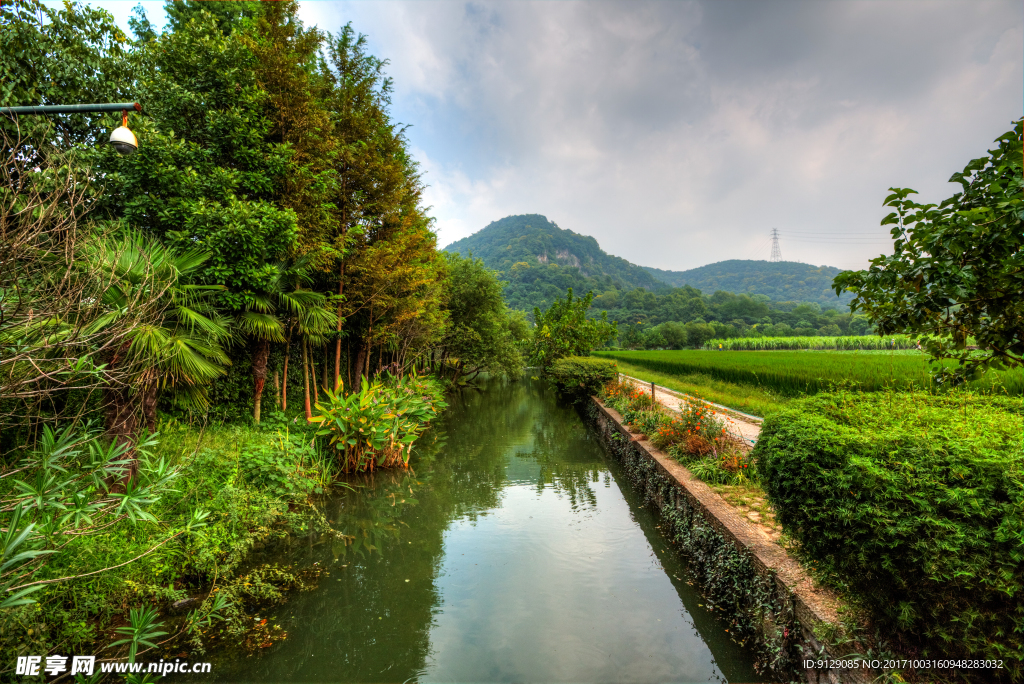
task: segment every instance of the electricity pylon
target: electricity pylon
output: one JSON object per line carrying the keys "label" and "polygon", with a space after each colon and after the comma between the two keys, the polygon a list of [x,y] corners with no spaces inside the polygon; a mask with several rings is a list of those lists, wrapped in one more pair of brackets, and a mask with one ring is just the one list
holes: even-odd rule
{"label": "electricity pylon", "polygon": [[777,229],[772,228],[772,246],[771,255],[769,261],[773,262],[777,262],[781,261],[781,252],[779,244],[779,238]]}

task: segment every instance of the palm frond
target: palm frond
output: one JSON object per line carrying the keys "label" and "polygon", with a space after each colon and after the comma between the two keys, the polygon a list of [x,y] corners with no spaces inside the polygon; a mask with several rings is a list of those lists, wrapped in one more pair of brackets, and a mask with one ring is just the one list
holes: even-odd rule
{"label": "palm frond", "polygon": [[284,342],[284,329],[279,319],[271,314],[247,311],[239,315],[236,319],[236,327],[245,334],[257,338],[277,342]]}

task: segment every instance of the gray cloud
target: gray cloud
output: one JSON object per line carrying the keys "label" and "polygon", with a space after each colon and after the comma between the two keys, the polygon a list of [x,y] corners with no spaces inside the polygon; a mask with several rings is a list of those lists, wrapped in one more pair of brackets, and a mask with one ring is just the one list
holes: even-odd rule
{"label": "gray cloud", "polygon": [[772,226],[782,230],[784,257],[855,268],[887,248],[887,232],[877,226],[888,186],[915,186],[931,201],[952,193],[945,180],[1004,131],[1022,111],[1022,9],[1018,2],[714,2],[620,3],[586,2],[444,2],[304,4],[303,15],[325,27],[351,18],[390,63],[396,82],[395,114],[415,124],[410,136],[424,165],[442,243],[458,239],[509,213],[540,212],[567,228],[595,236],[607,250],[646,265],[683,269],[726,258],[766,257],[765,237]]}
{"label": "gray cloud", "polygon": [[595,236],[607,251],[645,265],[681,270],[728,258],[767,258],[766,238],[772,226],[782,231],[784,258],[856,268],[888,247],[887,232],[878,226],[888,186],[915,187],[930,202],[954,193],[947,178],[985,150],[1024,110],[1024,7],[1017,0],[787,1],[712,0],[705,2],[455,2],[419,0],[402,2],[303,2],[302,18],[332,32],[348,21],[368,36],[374,53],[388,59],[395,82],[394,116],[413,125],[408,135],[425,171],[441,244],[461,238],[510,213],[542,212],[563,227]]}

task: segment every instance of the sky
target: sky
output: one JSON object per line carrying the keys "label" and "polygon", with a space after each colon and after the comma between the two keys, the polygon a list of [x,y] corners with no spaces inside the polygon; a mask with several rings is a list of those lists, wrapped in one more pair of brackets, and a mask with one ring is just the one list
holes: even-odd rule
{"label": "sky", "polygon": [[[680,271],[727,259],[768,259],[771,251],[771,229],[778,229],[782,259],[856,269],[892,247],[888,230],[880,226],[888,187],[911,187],[920,192],[919,201],[939,202],[958,190],[947,178],[987,150],[1024,112],[1024,4],[1016,0],[881,0],[598,2],[590,0],[459,2],[440,0],[304,1],[299,5],[302,21],[333,33],[349,22],[368,38],[371,53],[390,61],[387,72],[394,80],[393,119],[410,126],[407,135],[428,187],[425,195],[442,247],[510,214],[541,213],[563,228],[595,237],[605,251],[641,265]],[[124,27],[136,0],[103,0],[88,3],[108,8]],[[158,26],[164,19],[161,2],[141,3]]]}

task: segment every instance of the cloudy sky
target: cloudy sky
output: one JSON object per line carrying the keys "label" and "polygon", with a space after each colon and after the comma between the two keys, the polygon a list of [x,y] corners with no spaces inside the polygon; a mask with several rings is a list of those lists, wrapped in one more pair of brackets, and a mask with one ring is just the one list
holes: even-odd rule
{"label": "cloudy sky", "polygon": [[[606,251],[644,265],[680,271],[723,259],[769,258],[771,228],[778,228],[783,259],[858,269],[891,245],[879,221],[887,213],[881,204],[890,186],[915,187],[926,201],[939,201],[956,191],[946,180],[974,157],[981,156],[1024,110],[1024,5],[1018,0],[821,1],[727,0],[655,2],[525,1],[472,2],[359,0],[354,2],[305,1],[300,5],[303,21],[333,32],[348,22],[368,37],[372,52],[386,59],[395,84],[394,119],[412,125],[408,136],[430,187],[426,196],[443,246],[509,214],[542,213],[563,228],[594,236]],[[125,25],[135,0],[100,1]],[[162,23],[161,3],[146,2],[152,20]]]}

